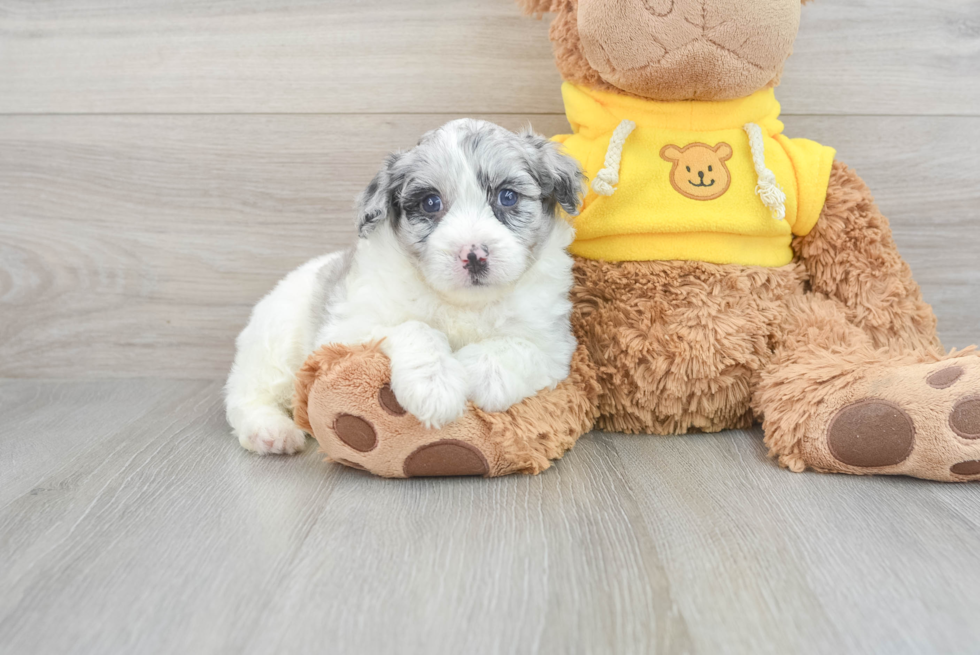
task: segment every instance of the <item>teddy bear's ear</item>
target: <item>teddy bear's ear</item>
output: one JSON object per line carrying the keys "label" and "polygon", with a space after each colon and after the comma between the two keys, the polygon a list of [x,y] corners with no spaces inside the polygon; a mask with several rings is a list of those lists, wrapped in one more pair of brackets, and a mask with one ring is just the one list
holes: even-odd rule
{"label": "teddy bear's ear", "polygon": [[728,143],[721,142],[713,149],[718,156],[721,161],[726,161],[732,157],[733,153],[732,147]]}
{"label": "teddy bear's ear", "polygon": [[682,153],[678,147],[673,145],[668,145],[661,149],[660,154],[661,158],[669,162],[676,162],[680,160]]}
{"label": "teddy bear's ear", "polygon": [[518,4],[526,15],[538,17],[547,12],[556,11],[562,0],[517,0]]}

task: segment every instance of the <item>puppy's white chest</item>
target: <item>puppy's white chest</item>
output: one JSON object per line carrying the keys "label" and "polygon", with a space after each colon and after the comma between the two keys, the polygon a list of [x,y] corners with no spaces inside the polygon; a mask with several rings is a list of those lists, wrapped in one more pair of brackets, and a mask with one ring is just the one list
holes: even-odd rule
{"label": "puppy's white chest", "polygon": [[498,331],[499,317],[482,312],[464,311],[456,311],[441,316],[437,328],[448,336],[452,349],[456,350],[466,345],[487,339],[495,335]]}

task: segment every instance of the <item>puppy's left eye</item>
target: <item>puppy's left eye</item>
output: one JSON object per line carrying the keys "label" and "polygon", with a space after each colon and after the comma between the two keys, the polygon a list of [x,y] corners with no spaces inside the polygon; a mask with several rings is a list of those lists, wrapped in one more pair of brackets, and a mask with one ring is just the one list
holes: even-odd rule
{"label": "puppy's left eye", "polygon": [[519,196],[516,192],[510,189],[502,189],[498,195],[499,204],[505,207],[510,207],[516,204]]}

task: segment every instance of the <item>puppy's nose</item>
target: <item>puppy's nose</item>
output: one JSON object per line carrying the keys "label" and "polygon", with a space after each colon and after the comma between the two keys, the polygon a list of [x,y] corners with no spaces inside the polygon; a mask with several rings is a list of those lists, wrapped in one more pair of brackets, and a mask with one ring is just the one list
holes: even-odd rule
{"label": "puppy's nose", "polygon": [[473,275],[477,275],[485,272],[488,267],[489,249],[484,245],[479,245],[473,244],[462,247],[459,252],[459,258],[464,262],[463,267]]}
{"label": "puppy's nose", "polygon": [[703,179],[705,175],[704,171],[699,171],[698,174],[700,179],[703,180]]}
{"label": "puppy's nose", "polygon": [[486,262],[489,255],[489,249],[484,245],[470,244],[462,247],[459,252],[459,258],[465,262],[471,262],[475,261],[480,262]]}

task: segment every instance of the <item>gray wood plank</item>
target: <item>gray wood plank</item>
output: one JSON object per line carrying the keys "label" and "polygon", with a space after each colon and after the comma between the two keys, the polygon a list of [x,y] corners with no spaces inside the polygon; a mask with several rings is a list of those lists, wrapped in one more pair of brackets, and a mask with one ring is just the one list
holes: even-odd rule
{"label": "gray wood plank", "polygon": [[973,0],[815,0],[804,7],[799,36],[783,75],[779,93],[787,114],[914,115],[976,115],[980,106],[980,75],[970,62],[980,56],[980,4]]}
{"label": "gray wood plank", "polygon": [[[392,113],[561,112],[558,77],[547,38],[547,22],[522,18],[513,0],[417,0],[395,3],[385,0],[340,1],[152,2],[133,0],[110,3],[12,0],[0,8],[0,113],[150,112],[185,113],[321,112]],[[783,98],[788,113],[977,115],[980,93],[974,62],[980,53],[980,7],[974,0],[821,0],[806,6],[800,37],[784,78]]]}
{"label": "gray wood plank", "polygon": [[535,112],[556,110],[560,80],[552,59],[547,23],[524,17],[513,0],[486,2],[470,0],[375,0],[312,2],[304,0],[249,0],[245,2],[153,2],[127,0],[110,4],[63,2],[48,3],[6,2],[0,16],[0,112],[52,113],[65,112],[271,113],[338,112]]}
{"label": "gray wood plank", "polygon": [[[538,477],[388,481],[320,461],[319,455],[260,458],[240,449],[223,423],[218,383],[161,381],[58,382],[20,380],[2,384],[0,442],[5,448],[28,433],[40,440],[50,465],[37,468],[0,508],[0,651],[15,653],[264,653],[268,652],[583,653],[604,652],[859,653],[968,652],[979,636],[980,585],[980,486],[925,483],[913,480],[788,473],[766,459],[758,431],[667,438],[593,434],[587,437],[555,468]],[[33,411],[10,414],[23,399],[48,408],[48,421],[38,422]],[[19,464],[0,457],[0,481]],[[87,422],[74,420],[80,406],[88,406]],[[154,402],[137,407],[131,399],[142,394]]]}
{"label": "gray wood plank", "polygon": [[660,536],[658,544],[674,589],[685,589],[677,598],[679,614],[700,628],[690,630],[698,652],[824,652],[937,653],[971,652],[977,637],[973,603],[980,600],[980,552],[960,550],[961,543],[975,544],[980,536],[980,515],[976,510],[980,489],[976,485],[946,486],[912,479],[788,473],[767,459],[759,430],[672,438],[602,436],[616,451],[615,461],[638,503],[635,515]]}
{"label": "gray wood plank", "polygon": [[[422,132],[445,122],[442,115],[394,116],[76,116],[0,117],[0,310],[0,376],[23,377],[165,376],[208,379],[224,375],[233,353],[233,337],[244,324],[251,306],[286,272],[308,258],[353,242],[351,202],[390,150],[412,146]],[[980,285],[974,250],[980,231],[980,119],[936,117],[788,117],[786,133],[836,145],[840,156],[866,178],[895,229],[897,240],[940,318],[941,335],[949,346],[965,346],[977,339],[977,314],[969,300]],[[546,134],[568,130],[561,116],[534,116],[533,125]],[[488,115],[511,128],[520,127],[526,117]]]}
{"label": "gray wood plank", "polygon": [[35,486],[36,481],[59,475],[60,467],[78,457],[88,457],[96,461],[100,453],[119,446],[105,441],[112,434],[122,435],[136,423],[145,419],[146,415],[158,407],[161,396],[174,406],[199,397],[210,383],[205,381],[196,382],[146,379],[131,385],[110,381],[96,381],[72,384],[39,385],[0,379],[0,414],[4,428],[0,433],[0,507],[25,494],[35,495],[58,492],[59,488]]}

